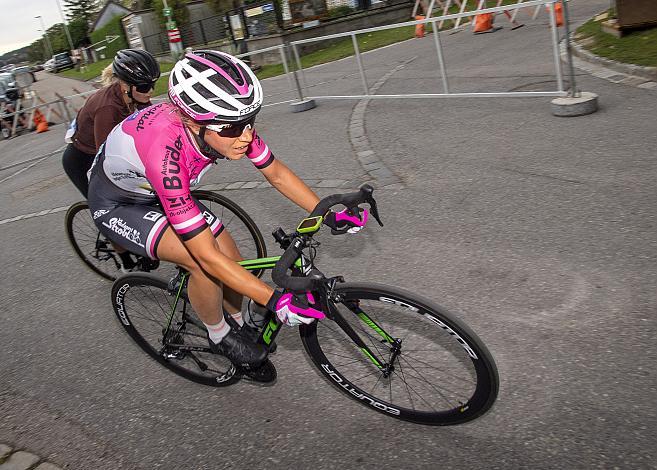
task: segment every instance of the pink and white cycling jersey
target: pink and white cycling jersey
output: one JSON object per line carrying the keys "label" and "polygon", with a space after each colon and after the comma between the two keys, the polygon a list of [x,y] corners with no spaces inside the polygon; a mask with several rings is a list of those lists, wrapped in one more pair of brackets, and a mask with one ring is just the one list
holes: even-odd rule
{"label": "pink and white cycling jersey", "polygon": [[[176,232],[186,241],[202,231],[207,225],[203,215],[191,197],[191,188],[195,187],[213,162],[200,152],[171,104],[161,103],[135,113],[116,126],[109,135],[99,156],[103,172],[114,185],[128,193],[128,201],[125,193],[117,194],[117,200],[145,205],[159,197],[165,216]],[[253,130],[253,140],[245,154],[258,169],[262,169],[273,163],[274,157],[265,142]],[[130,194],[134,195],[134,200],[130,202]]]}

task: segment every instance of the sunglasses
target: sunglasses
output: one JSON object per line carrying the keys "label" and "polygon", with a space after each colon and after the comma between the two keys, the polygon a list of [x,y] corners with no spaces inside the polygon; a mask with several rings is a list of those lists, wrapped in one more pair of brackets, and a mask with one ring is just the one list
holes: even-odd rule
{"label": "sunglasses", "polygon": [[137,92],[142,93],[147,93],[154,88],[157,81],[152,81],[154,82],[135,84],[134,86]]}
{"label": "sunglasses", "polygon": [[255,117],[252,117],[251,119],[237,123],[226,123],[206,125],[207,129],[218,133],[222,137],[236,138],[242,135],[245,129],[253,129],[255,121]]}

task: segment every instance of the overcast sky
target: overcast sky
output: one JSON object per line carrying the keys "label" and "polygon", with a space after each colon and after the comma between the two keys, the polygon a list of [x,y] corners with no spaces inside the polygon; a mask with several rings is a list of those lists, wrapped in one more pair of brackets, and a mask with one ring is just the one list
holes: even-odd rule
{"label": "overcast sky", "polygon": [[45,29],[62,22],[56,2],[63,6],[63,0],[0,0],[2,11],[0,15],[0,55],[5,53],[29,45],[35,40],[42,36],[40,21],[36,16],[42,16]]}

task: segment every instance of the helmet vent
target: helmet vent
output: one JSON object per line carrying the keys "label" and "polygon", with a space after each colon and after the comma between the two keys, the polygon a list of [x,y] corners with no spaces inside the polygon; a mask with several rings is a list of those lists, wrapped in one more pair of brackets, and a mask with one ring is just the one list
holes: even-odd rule
{"label": "helmet vent", "polygon": [[210,92],[206,87],[199,83],[195,83],[192,88],[202,96],[207,99],[211,99],[215,97],[214,93]]}

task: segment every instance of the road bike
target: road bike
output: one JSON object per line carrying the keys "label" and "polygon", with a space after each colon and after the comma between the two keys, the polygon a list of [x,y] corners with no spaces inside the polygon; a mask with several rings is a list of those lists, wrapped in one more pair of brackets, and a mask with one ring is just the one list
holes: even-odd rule
{"label": "road bike", "polygon": [[[95,224],[86,201],[81,201],[70,206],[65,217],[65,224],[67,237],[75,252],[89,269],[106,279],[113,281],[122,274],[120,259],[110,241],[100,233]],[[251,258],[262,258],[267,256],[265,241],[258,227],[248,214],[238,205],[226,197],[209,191],[199,190],[192,192],[192,196],[201,202],[222,221],[233,237],[241,253],[245,256]],[[160,263],[145,257],[132,255],[136,260],[135,271],[147,272],[157,269]],[[262,275],[263,270],[259,270],[255,275]]]}
{"label": "road bike", "polygon": [[[500,381],[494,359],[484,344],[465,323],[432,301],[402,289],[371,283],[347,283],[342,276],[325,277],[314,263],[320,243],[312,237],[322,228],[323,217],[332,206],[344,205],[354,214],[360,204],[368,203],[371,215],[382,225],[371,186],[364,185],[358,192],[328,196],[289,234],[278,228],[272,235],[284,251],[282,256],[244,260],[239,263],[248,270],[272,269],[272,280],[280,287],[291,291],[311,293],[316,307],[326,313],[326,319],[300,326],[299,333],[304,347],[315,367],[337,389],[364,406],[397,419],[429,425],[446,425],[464,423],[480,416],[491,408],[497,396]],[[228,386],[245,377],[264,382],[276,380],[276,369],[268,358],[262,370],[249,371],[239,368],[222,356],[211,352],[204,326],[193,311],[186,294],[187,272],[179,268],[179,273],[168,282],[151,274],[139,273],[125,275],[114,282],[111,295],[114,311],[125,330],[140,347],[156,360],[177,374],[196,382],[214,386]],[[283,325],[272,312],[268,312],[257,341],[270,349]]]}

